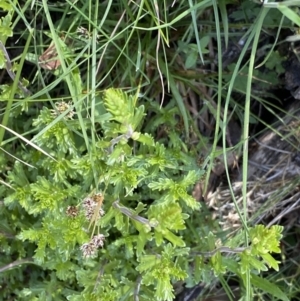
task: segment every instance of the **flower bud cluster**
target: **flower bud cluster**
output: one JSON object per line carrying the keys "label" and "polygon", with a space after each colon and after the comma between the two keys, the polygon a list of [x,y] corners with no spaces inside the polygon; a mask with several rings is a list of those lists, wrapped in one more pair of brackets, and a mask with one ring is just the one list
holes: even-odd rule
{"label": "flower bud cluster", "polygon": [[[95,220],[95,222],[101,218],[105,213],[103,209],[102,208],[102,204],[103,198],[101,194],[97,194],[92,197],[86,197],[83,202],[83,207],[85,215],[88,221],[91,221],[93,217],[94,216],[95,216],[97,220]],[[94,211],[99,210],[98,213]]]}
{"label": "flower bud cluster", "polygon": [[105,238],[106,237],[102,234],[98,234],[93,237],[90,242],[83,244],[80,248],[80,249],[82,252],[84,257],[87,258],[92,257],[92,258],[96,256],[98,248],[101,247],[103,247]]}

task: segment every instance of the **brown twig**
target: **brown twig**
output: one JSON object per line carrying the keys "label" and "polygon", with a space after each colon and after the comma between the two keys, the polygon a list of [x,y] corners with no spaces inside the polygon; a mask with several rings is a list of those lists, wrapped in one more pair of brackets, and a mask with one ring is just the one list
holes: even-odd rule
{"label": "brown twig", "polygon": [[31,259],[33,258],[27,258],[25,259],[17,260],[0,268],[0,273],[5,271],[16,267],[17,266],[22,265],[27,263],[34,264],[33,260]]}

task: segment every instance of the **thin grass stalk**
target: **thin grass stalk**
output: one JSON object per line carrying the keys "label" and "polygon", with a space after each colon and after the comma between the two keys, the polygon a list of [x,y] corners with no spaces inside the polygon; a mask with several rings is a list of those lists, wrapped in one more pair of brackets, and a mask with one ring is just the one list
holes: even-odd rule
{"label": "thin grass stalk", "polygon": [[[24,64],[25,58],[24,54],[23,54],[21,59],[20,64],[13,83],[9,99],[8,98],[7,104],[5,110],[4,117],[3,115],[2,123],[3,127],[0,128],[0,145],[2,145],[3,140],[5,131],[5,127],[7,126],[11,111],[12,106],[16,92],[19,82],[21,72],[23,64]],[[32,35],[30,34],[27,39],[25,47],[25,51],[27,51],[32,37]]]}
{"label": "thin grass stalk", "polygon": [[[269,11],[269,9],[263,8],[258,16],[256,24],[253,29],[255,32],[250,58],[248,76],[246,91],[245,108],[244,112],[244,116],[243,137],[246,138],[244,143],[243,154],[243,184],[242,188],[243,200],[243,206],[244,216],[247,217],[247,179],[248,157],[248,141],[249,133],[250,113],[251,91],[252,78],[253,74],[255,59],[255,55],[257,50],[259,39],[260,34],[262,29],[263,22],[265,17]],[[251,300],[251,291],[250,270],[248,270],[245,276],[246,286],[246,300]],[[245,241],[247,247],[249,243],[247,231],[245,231]]]}
{"label": "thin grass stalk", "polygon": [[[199,37],[197,21],[196,16],[196,10],[192,10],[191,13],[192,19],[192,23],[194,30],[195,36],[198,52],[200,56],[202,64],[204,64],[204,60],[203,55],[201,49],[200,41]],[[188,0],[190,8],[193,8],[194,6],[193,2],[192,0]]]}

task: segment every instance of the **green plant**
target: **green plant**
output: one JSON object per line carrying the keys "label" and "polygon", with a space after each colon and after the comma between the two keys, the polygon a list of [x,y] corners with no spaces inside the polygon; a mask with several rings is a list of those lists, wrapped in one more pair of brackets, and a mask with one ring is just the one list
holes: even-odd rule
{"label": "green plant", "polygon": [[[27,154],[27,161],[35,161],[36,170],[17,162],[8,175],[12,191],[5,201],[7,215],[14,211],[21,231],[16,238],[17,243],[21,241],[37,246],[30,252],[34,263],[46,271],[52,271],[51,284],[60,287],[50,298],[55,299],[65,296],[72,300],[126,300],[133,295],[139,295],[141,300],[172,300],[174,296],[172,283],[186,278],[188,274],[188,265],[191,249],[195,247],[187,236],[185,222],[189,217],[188,210],[199,210],[199,204],[189,194],[190,189],[204,173],[197,166],[195,161],[186,161],[187,155],[180,146],[167,147],[153,139],[149,134],[140,132],[144,116],[144,105],[138,105],[138,94],[132,96],[119,90],[108,89],[99,100],[99,114],[97,120],[101,125],[102,135],[87,155],[85,148],[79,149],[75,145],[80,137],[75,138],[68,126],[77,127],[71,115],[63,114],[70,111],[67,104],[63,107],[65,111],[60,113],[66,116],[51,129],[45,132],[36,142],[40,148],[48,149],[55,159],[40,155],[34,149]],[[240,267],[235,266],[237,274],[243,275],[245,270],[266,270],[265,265],[257,258],[261,256],[271,267],[278,269],[277,264],[268,252],[278,252],[281,228],[275,227],[269,230],[259,226],[250,231],[252,246],[241,254],[241,262]],[[228,271],[220,252],[216,252],[201,269],[214,271],[215,275],[223,274]],[[44,108],[34,123],[37,129],[47,127],[56,117],[56,113]],[[33,289],[24,288],[19,295],[44,298],[45,293]],[[23,214],[34,216],[35,222],[27,228],[21,223]],[[12,233],[16,231],[16,225],[7,225]],[[216,248],[211,238],[206,246]],[[63,283],[69,283],[70,289],[64,288]],[[75,293],[76,286],[81,293]]]}
{"label": "green plant", "polygon": [[[212,59],[211,54],[218,56],[218,62],[222,61],[221,30],[224,29],[224,42],[228,46],[229,36],[228,16],[225,2],[203,1],[194,4],[193,1],[175,3],[175,9],[171,10],[173,1],[157,2],[142,1],[140,5],[126,1],[101,3],[66,1],[65,7],[42,1],[26,2],[21,10],[17,2],[1,2],[1,6],[9,12],[2,20],[1,43],[7,48],[6,39],[19,33],[17,24],[22,20],[27,28],[20,33],[25,46],[18,64],[12,64],[17,73],[12,84],[2,85],[3,115],[0,139],[3,152],[0,159],[2,169],[1,206],[1,252],[6,255],[1,264],[2,299],[39,300],[124,300],[172,300],[174,296],[173,286],[177,281],[189,279],[191,285],[218,277],[223,285],[227,274],[237,275],[249,301],[253,286],[287,301],[286,295],[272,283],[256,274],[270,267],[278,270],[278,263],[269,253],[278,251],[282,228],[247,227],[247,213],[243,213],[244,228],[234,237],[213,234],[220,230],[214,221],[207,224],[199,203],[191,195],[195,183],[200,179],[209,178],[209,170],[213,167],[217,144],[223,136],[224,156],[228,108],[237,108],[237,115],[245,113],[244,137],[248,137],[249,109],[250,97],[261,100],[250,88],[252,76],[267,77],[262,71],[253,72],[254,58],[242,68],[246,80],[234,82],[244,56],[254,38],[253,54],[258,46],[258,35],[265,23],[268,28],[279,24],[281,14],[269,14],[254,3],[245,0],[234,14],[235,20],[256,19],[246,36],[244,49],[239,56],[238,62],[228,66],[228,74],[219,66],[217,77],[213,72],[207,74],[199,72],[199,65]],[[185,97],[194,93],[208,105],[196,112],[195,117],[202,110],[216,120],[213,147],[207,147],[208,141],[193,124],[193,116],[187,109]],[[30,98],[22,89],[28,84],[26,80],[19,80],[25,58],[35,66],[31,74]],[[231,97],[232,90],[246,96],[246,110]],[[282,71],[277,65],[275,69],[271,62],[278,58],[271,55],[266,68],[278,73]],[[198,158],[205,147],[210,150],[199,167]],[[210,52],[213,45],[211,37],[215,37],[218,49],[215,54]],[[7,69],[7,58],[2,55],[0,65]],[[36,29],[42,24],[47,24],[46,29],[32,31],[32,23]],[[214,13],[203,19],[206,9],[211,9]],[[274,72],[267,74],[275,85]],[[203,29],[200,36],[198,32],[199,23]],[[33,6],[35,15],[31,24]],[[171,40],[177,31],[176,41]],[[198,139],[197,144],[193,144],[194,137]],[[108,89],[113,86],[122,89]]]}

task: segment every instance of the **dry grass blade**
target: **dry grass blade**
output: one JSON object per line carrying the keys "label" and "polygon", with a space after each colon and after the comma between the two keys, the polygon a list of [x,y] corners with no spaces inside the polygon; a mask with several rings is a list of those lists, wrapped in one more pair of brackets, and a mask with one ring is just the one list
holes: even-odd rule
{"label": "dry grass blade", "polygon": [[32,147],[46,155],[48,157],[57,162],[57,160],[48,153],[41,148],[24,137],[16,132],[5,126],[0,124],[0,126],[14,135],[25,142]]}

